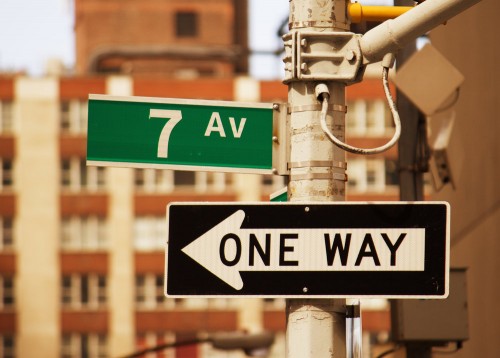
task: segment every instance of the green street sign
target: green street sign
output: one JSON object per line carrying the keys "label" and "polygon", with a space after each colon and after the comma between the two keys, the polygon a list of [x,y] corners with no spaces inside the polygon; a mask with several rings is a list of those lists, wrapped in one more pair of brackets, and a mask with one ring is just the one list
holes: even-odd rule
{"label": "green street sign", "polygon": [[140,97],[121,97],[101,95],[89,95],[88,112],[87,165],[206,171],[219,171],[269,174],[275,172],[282,173],[284,169],[280,158],[285,147],[280,137],[284,137],[281,123],[286,122],[286,106],[277,104],[251,103],[180,99]]}

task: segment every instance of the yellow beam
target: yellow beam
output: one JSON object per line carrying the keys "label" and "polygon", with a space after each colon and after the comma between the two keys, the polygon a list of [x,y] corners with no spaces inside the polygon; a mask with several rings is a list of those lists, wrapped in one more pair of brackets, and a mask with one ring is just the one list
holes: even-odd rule
{"label": "yellow beam", "polygon": [[395,18],[404,13],[412,9],[414,7],[396,6],[364,6],[358,3],[349,3],[349,13],[352,23],[359,23],[363,21],[367,21],[382,22],[386,20]]}

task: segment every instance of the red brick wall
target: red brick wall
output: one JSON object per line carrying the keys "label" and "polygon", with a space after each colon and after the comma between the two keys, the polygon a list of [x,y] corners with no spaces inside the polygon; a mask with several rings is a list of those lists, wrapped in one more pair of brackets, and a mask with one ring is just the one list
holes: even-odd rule
{"label": "red brick wall", "polygon": [[[192,0],[188,2],[184,0],[108,0],[104,2],[99,0],[77,0],[75,4],[76,66],[77,73],[85,73],[88,67],[90,57],[98,50],[101,50],[105,47],[122,45],[133,46],[144,46],[189,45],[230,47],[233,43],[234,11],[232,0]],[[199,15],[199,35],[192,38],[176,38],[175,31],[175,15],[176,11],[196,11]],[[216,66],[217,61],[209,61],[212,66]]]}

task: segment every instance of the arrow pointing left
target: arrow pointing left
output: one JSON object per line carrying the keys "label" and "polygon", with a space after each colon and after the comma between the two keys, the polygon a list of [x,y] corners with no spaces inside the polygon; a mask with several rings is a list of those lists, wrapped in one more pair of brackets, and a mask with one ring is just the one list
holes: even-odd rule
{"label": "arrow pointing left", "polygon": [[246,213],[242,210],[238,210],[204,233],[181,250],[200,265],[236,290],[241,290],[244,285],[240,272],[259,271],[423,271],[425,259],[425,229],[417,228],[387,228],[383,229],[371,228],[304,228],[300,229],[280,228],[241,228]]}
{"label": "arrow pointing left", "polygon": [[182,251],[192,258],[209,271],[234,288],[238,290],[243,289],[243,282],[238,270],[229,268],[223,264],[219,255],[219,250],[211,250],[206,248],[220,247],[220,233],[228,233],[238,231],[245,217],[244,210],[239,210],[208,231],[190,244],[183,248]]}

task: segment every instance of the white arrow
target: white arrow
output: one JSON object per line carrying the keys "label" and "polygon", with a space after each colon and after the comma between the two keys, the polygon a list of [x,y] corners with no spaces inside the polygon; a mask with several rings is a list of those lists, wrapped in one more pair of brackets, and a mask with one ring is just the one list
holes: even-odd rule
{"label": "white arrow", "polygon": [[276,228],[241,228],[245,215],[244,210],[238,210],[182,249],[183,252],[220,279],[237,290],[241,290],[244,285],[240,272],[245,271],[411,271],[424,271],[425,253],[425,228],[393,228],[377,229],[337,228],[333,229],[323,228],[296,229]]}

